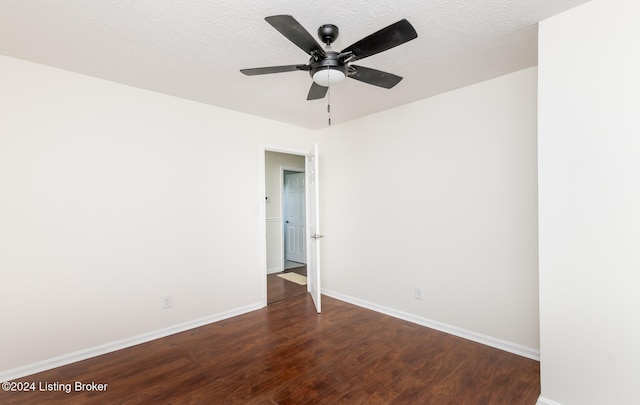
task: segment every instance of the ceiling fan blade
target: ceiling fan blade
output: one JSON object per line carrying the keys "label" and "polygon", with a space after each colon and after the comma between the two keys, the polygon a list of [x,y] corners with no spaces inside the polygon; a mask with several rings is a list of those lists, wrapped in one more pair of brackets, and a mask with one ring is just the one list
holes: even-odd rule
{"label": "ceiling fan blade", "polygon": [[355,65],[351,65],[350,68],[352,68],[348,76],[356,80],[373,85],[389,89],[393,87],[400,82],[403,78],[399,76],[378,70]]}
{"label": "ceiling fan blade", "polygon": [[267,74],[286,72],[292,71],[303,70],[308,70],[309,67],[306,65],[286,65],[284,66],[279,66],[265,67],[255,68],[243,69],[239,70],[244,74],[249,76]]}
{"label": "ceiling fan blade", "polygon": [[287,38],[296,45],[311,56],[316,55],[320,55],[325,56],[326,54],[322,48],[307,30],[294,18],[290,15],[276,15],[264,18],[266,21]]}
{"label": "ceiling fan blade", "polygon": [[405,19],[403,19],[376,32],[364,38],[341,51],[341,54],[348,53],[353,53],[354,57],[351,61],[362,59],[403,44],[413,39],[417,38],[417,34],[413,26]]}
{"label": "ceiling fan blade", "polygon": [[313,82],[308,94],[307,100],[312,100],[321,99],[325,97],[327,93],[328,89],[328,87],[321,86],[319,85],[315,82]]}

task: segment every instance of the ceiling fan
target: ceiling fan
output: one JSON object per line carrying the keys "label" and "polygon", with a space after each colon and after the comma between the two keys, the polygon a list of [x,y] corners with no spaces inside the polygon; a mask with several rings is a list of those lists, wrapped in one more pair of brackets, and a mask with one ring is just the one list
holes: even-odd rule
{"label": "ceiling fan", "polygon": [[332,24],[321,25],[318,30],[318,37],[326,46],[324,50],[304,27],[290,15],[266,16],[265,20],[292,42],[312,57],[307,64],[291,65],[241,69],[242,73],[249,76],[294,71],[308,71],[313,81],[306,100],[324,99],[330,85],[343,80],[347,77],[366,83],[388,89],[392,88],[403,79],[399,76],[378,70],[356,65],[349,63],[374,55],[405,43],[418,37],[414,28],[405,18],[382,29],[360,40],[339,52],[331,50],[331,44],[337,39],[339,32],[338,27]]}

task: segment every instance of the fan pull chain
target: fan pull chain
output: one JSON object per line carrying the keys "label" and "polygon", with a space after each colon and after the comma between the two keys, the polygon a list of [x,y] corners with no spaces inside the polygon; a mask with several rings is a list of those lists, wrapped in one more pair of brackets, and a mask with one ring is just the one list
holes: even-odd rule
{"label": "fan pull chain", "polygon": [[330,80],[329,69],[327,69],[327,73],[328,79],[327,79],[329,87],[328,88],[328,103],[327,107],[328,117],[328,126],[331,126],[331,111],[330,107],[331,101],[331,91]]}
{"label": "fan pull chain", "polygon": [[329,95],[329,99],[327,107],[328,117],[328,125],[331,126],[331,117],[330,100],[330,95],[331,91],[329,87],[328,93]]}

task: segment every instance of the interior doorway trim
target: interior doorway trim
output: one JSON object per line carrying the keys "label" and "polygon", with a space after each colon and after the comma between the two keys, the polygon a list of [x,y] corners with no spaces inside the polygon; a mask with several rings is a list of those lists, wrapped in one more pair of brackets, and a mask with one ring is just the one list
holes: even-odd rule
{"label": "interior doorway trim", "polygon": [[308,150],[297,148],[278,145],[261,144],[259,152],[259,183],[260,187],[259,196],[258,213],[260,228],[260,258],[261,262],[259,267],[259,271],[261,295],[261,303],[263,307],[267,306],[267,248],[266,225],[266,206],[265,202],[266,192],[266,177],[265,164],[266,152],[272,152],[303,156],[308,156]]}

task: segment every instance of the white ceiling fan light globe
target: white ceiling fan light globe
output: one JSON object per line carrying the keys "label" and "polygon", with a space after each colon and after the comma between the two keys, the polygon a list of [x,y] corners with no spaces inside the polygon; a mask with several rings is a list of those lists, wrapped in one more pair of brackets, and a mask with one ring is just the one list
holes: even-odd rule
{"label": "white ceiling fan light globe", "polygon": [[346,77],[344,73],[340,70],[328,68],[320,70],[314,73],[313,78],[314,82],[321,86],[328,87],[343,81]]}

